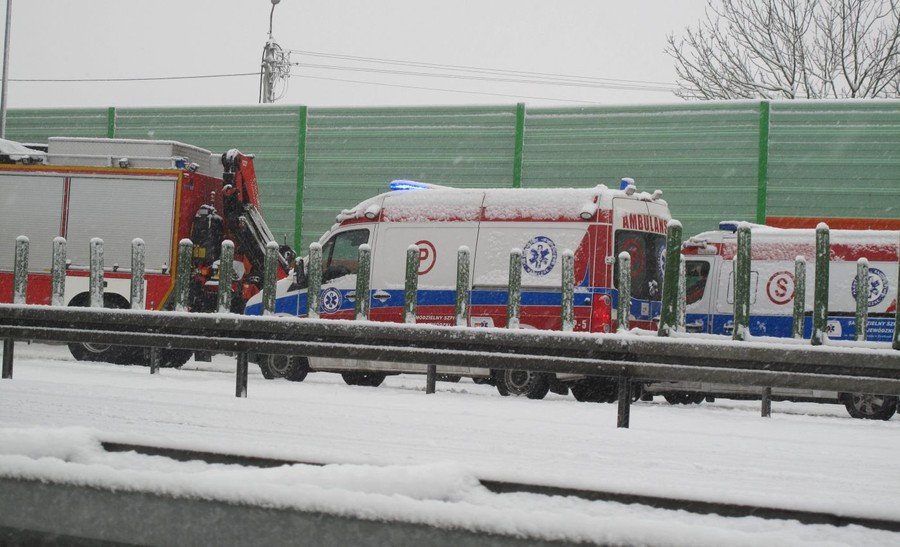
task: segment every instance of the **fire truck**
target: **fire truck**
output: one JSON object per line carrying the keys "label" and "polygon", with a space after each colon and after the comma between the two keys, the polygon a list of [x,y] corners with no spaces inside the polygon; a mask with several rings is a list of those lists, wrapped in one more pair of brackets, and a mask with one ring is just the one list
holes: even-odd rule
{"label": "fire truck", "polygon": [[[253,157],[234,150],[221,154],[173,141],[52,137],[45,153],[7,146],[8,154],[0,154],[0,183],[4,215],[0,215],[0,239],[6,250],[0,253],[0,302],[11,302],[15,238],[24,234],[30,241],[27,304],[50,304],[52,241],[59,236],[67,239],[67,265],[64,299],[68,306],[89,305],[89,243],[92,238],[103,239],[104,265],[104,306],[111,308],[129,308],[132,241],[137,237],[145,242],[145,281],[146,309],[172,310],[178,242],[187,237],[194,243],[189,311],[215,312],[218,283],[218,262],[222,240],[231,239],[235,245],[233,312],[241,313],[246,301],[260,290],[266,244],[275,239],[262,217]],[[145,363],[145,352],[136,348],[87,344],[69,344],[75,359],[131,364]],[[165,350],[162,357],[164,366],[179,366],[190,358],[191,351]],[[282,245],[277,277],[286,277],[293,251]]]}
{"label": "fire truck", "polygon": [[[622,250],[631,253],[632,294],[630,324],[635,327],[654,328],[659,314],[665,253],[665,235],[670,212],[660,192],[638,192],[632,180],[624,179],[617,188],[598,187],[581,189],[456,189],[409,181],[393,181],[390,191],[365,201],[339,214],[335,225],[319,239],[323,254],[319,317],[326,319],[353,319],[359,246],[368,243],[372,252],[369,320],[403,322],[405,256],[411,244],[419,247],[417,323],[452,325],[455,321],[457,249],[468,246],[472,260],[470,326],[506,327],[507,289],[511,249],[522,250],[521,274],[522,284],[520,328],[559,330],[561,326],[561,264],[564,251],[574,252],[575,331],[610,332],[616,328],[616,257]],[[441,367],[442,374],[473,377],[476,381],[494,383],[501,394],[541,398],[551,389],[564,393],[570,388],[577,399],[591,401],[615,400],[616,394],[614,380],[513,371],[495,371],[461,363],[460,367]],[[376,386],[390,373],[425,373],[425,365],[340,359],[299,357],[282,363],[281,376],[301,381],[309,370],[340,372],[348,384]],[[307,317],[307,282],[300,267],[297,275],[277,283],[276,314]],[[245,314],[261,314],[260,297],[250,299]]]}

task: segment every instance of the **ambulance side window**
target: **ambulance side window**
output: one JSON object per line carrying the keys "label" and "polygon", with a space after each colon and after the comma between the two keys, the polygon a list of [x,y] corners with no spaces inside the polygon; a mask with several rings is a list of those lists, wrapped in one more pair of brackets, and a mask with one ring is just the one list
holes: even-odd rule
{"label": "ambulance side window", "polygon": [[695,261],[689,260],[685,262],[686,274],[686,304],[690,304],[695,303],[703,299],[709,275],[710,267],[710,263],[705,261]]}
{"label": "ambulance side window", "polygon": [[358,229],[339,233],[328,240],[322,247],[323,259],[323,283],[344,276],[358,273],[358,250],[359,246],[368,242],[369,234],[369,229]]}

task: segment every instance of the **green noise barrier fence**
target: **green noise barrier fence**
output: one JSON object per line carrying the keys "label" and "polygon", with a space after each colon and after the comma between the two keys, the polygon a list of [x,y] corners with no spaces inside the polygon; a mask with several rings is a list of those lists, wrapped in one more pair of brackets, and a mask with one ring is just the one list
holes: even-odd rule
{"label": "green noise barrier fence", "polygon": [[222,107],[54,109],[16,109],[9,111],[7,137],[23,142],[45,142],[49,136],[109,137],[177,140],[219,152],[234,148],[256,155],[265,218],[277,237],[304,249],[333,224],[336,213],[387,189],[389,180],[410,179],[458,187],[585,187],[602,183],[615,187],[621,177],[634,177],[640,190],[662,189],[674,216],[682,221],[686,236],[712,228],[722,219],[764,222],[767,217],[802,217],[900,219],[900,101],[860,101],[701,102],[648,106],[574,107],[528,107],[521,105],[469,107],[313,108],[295,105],[263,105]]}

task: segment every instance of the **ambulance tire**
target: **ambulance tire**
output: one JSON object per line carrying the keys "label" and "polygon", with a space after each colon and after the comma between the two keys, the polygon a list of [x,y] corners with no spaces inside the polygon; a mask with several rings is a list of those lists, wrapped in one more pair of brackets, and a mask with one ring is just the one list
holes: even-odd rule
{"label": "ambulance tire", "polygon": [[524,396],[530,399],[543,399],[549,391],[550,385],[549,375],[543,373],[530,371],[512,370],[495,371],[496,387],[501,396]]}
{"label": "ambulance tire", "polygon": [[857,419],[888,420],[894,415],[897,410],[898,404],[898,397],[894,396],[889,396],[854,393],[843,393],[841,398],[850,416]]}
{"label": "ambulance tire", "polygon": [[458,375],[440,374],[436,376],[436,380],[438,381],[452,383],[459,383],[462,377]]}
{"label": "ambulance tire", "polygon": [[[179,368],[189,361],[193,354],[191,350],[162,348],[159,350],[160,368]],[[150,366],[149,353],[148,348],[140,348],[129,347],[124,348],[125,364],[130,364],[142,366]]]}
{"label": "ambulance tire", "polygon": [[341,375],[347,385],[351,385],[373,387],[379,387],[386,377],[385,373],[372,372],[348,371],[341,373]]}
{"label": "ambulance tire", "polygon": [[705,400],[705,396],[703,394],[682,392],[676,392],[672,393],[666,393],[662,396],[669,404],[673,405],[682,404],[680,405],[700,404]]}
{"label": "ambulance tire", "polygon": [[[111,345],[82,343],[71,343],[67,345],[74,358],[79,361],[105,362],[119,364],[129,364],[128,353],[131,348]],[[104,308],[119,309],[128,309],[128,302],[118,295],[110,294],[104,294]],[[90,303],[90,296],[87,292],[74,297],[69,305],[75,307],[88,307]]]}
{"label": "ambulance tire", "polygon": [[309,366],[307,357],[276,355],[270,360],[268,356],[261,356],[259,366],[265,378],[268,379],[283,378],[289,381],[296,382],[302,382],[307,376],[309,372]]}
{"label": "ambulance tire", "polygon": [[613,379],[597,378],[589,378],[579,381],[572,385],[570,389],[574,397],[580,402],[611,403],[616,401],[618,396],[618,389],[617,384]]}

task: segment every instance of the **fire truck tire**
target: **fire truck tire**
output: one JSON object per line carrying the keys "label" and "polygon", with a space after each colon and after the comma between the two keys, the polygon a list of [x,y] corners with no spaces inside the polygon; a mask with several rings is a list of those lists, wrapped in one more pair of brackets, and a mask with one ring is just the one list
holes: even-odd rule
{"label": "fire truck tire", "polygon": [[898,397],[894,396],[889,396],[854,393],[845,393],[840,396],[850,416],[857,419],[888,420],[895,414],[898,406]]}
{"label": "fire truck tire", "polygon": [[579,381],[571,386],[571,390],[574,397],[581,402],[611,403],[617,401],[617,387],[616,382],[608,379],[600,378],[588,378]]}
{"label": "fire truck tire", "polygon": [[[100,344],[78,343],[71,343],[67,345],[71,353],[76,360],[83,361],[105,362],[123,364],[127,363],[127,347]],[[128,303],[118,295],[110,294],[104,294],[104,308],[123,309],[128,308]],[[90,303],[90,296],[87,292],[74,297],[69,305],[76,307],[88,307]]]}
{"label": "fire truck tire", "polygon": [[268,379],[279,378],[284,378],[290,381],[297,382],[301,382],[308,376],[309,369],[308,359],[305,357],[276,355],[273,359],[269,360],[267,356],[263,356],[259,364],[264,376]]}
{"label": "fire truck tire", "polygon": [[384,373],[376,372],[349,371],[341,373],[341,375],[347,385],[365,386],[372,387],[378,387],[384,380],[386,376]]}
{"label": "fire truck tire", "polygon": [[510,370],[502,370],[500,371],[495,371],[496,386],[501,396],[524,396],[530,399],[543,399],[549,391],[550,385],[548,374],[530,371]]}

